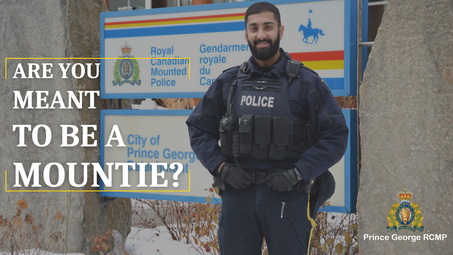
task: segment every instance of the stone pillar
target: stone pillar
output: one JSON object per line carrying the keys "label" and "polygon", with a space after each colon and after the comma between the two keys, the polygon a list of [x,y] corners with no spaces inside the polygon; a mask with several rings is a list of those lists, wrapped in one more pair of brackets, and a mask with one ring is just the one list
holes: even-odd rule
{"label": "stone pillar", "polygon": [[[107,202],[97,193],[50,192],[16,193],[5,193],[4,170],[9,170],[8,186],[11,190],[14,180],[14,162],[22,162],[27,170],[32,162],[41,162],[43,166],[50,162],[57,162],[64,165],[68,162],[99,162],[99,148],[85,148],[78,146],[71,148],[60,148],[61,137],[60,124],[68,124],[75,125],[99,123],[99,109],[105,108],[105,102],[96,98],[96,110],[87,110],[88,98],[84,101],[82,110],[41,110],[13,109],[14,103],[13,91],[20,91],[24,96],[27,91],[45,90],[49,92],[49,100],[53,99],[55,92],[60,91],[63,97],[67,98],[65,91],[100,90],[99,80],[82,79],[78,80],[57,78],[51,79],[6,79],[2,78],[2,83],[0,87],[0,135],[1,139],[0,154],[1,177],[0,208],[0,216],[11,219],[16,213],[17,207],[16,202],[25,200],[28,206],[23,211],[30,214],[34,223],[42,224],[37,233],[40,246],[50,251],[65,253],[82,252],[90,255],[90,239],[109,230],[118,229],[125,239],[130,230],[131,203],[129,199],[120,199]],[[99,57],[99,13],[106,10],[104,0],[91,0],[69,1],[65,0],[23,1],[0,0],[0,15],[2,22],[0,29],[0,55],[3,59],[9,57]],[[53,140],[49,146],[42,148],[33,145],[29,134],[24,141],[29,145],[24,148],[18,148],[18,133],[12,131],[12,124],[28,124],[33,125],[44,124],[52,128]],[[20,248],[30,248],[37,245],[36,241],[24,242]],[[8,73],[14,73],[14,60],[9,60]],[[0,64],[0,70],[4,71],[4,60]],[[71,188],[65,183],[61,188],[66,189]],[[99,128],[95,137],[99,142]],[[55,65],[58,61],[47,60]],[[33,62],[25,59],[22,63]],[[43,187],[35,190],[50,189]]]}
{"label": "stone pillar", "polygon": [[[453,5],[451,0],[401,1],[393,0],[388,4],[371,53],[360,92],[360,104],[361,164],[358,209],[361,254],[451,254],[453,247],[453,208],[451,196],[453,189],[453,26]],[[392,204],[400,202],[397,194],[406,188],[413,193],[412,202],[418,204],[424,218],[423,222],[424,230],[415,232],[405,229],[387,232],[387,220]],[[423,239],[416,242],[391,240],[394,233],[398,236],[416,235]],[[443,241],[434,241],[424,240],[422,234],[447,234],[447,239]],[[383,236],[389,236],[390,241],[364,240],[364,234]]]}

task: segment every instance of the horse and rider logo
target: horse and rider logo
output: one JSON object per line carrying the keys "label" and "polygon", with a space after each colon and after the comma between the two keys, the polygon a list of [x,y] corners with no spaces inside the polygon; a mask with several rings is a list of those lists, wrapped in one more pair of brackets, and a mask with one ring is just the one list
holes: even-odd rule
{"label": "horse and rider logo", "polygon": [[[306,26],[302,24],[299,27],[298,31],[302,34],[303,38],[302,41],[307,44],[315,44],[318,42],[319,36],[325,36],[324,31],[323,33],[322,29],[312,27],[312,23],[310,18],[308,18],[308,22]],[[309,13],[312,13],[312,10],[309,10]],[[313,38],[310,40],[311,36]]]}
{"label": "horse and rider logo", "polygon": [[121,48],[122,54],[122,58],[117,60],[115,63],[114,70],[113,75],[114,73],[114,79],[112,82],[113,86],[118,85],[120,86],[124,84],[138,85],[142,84],[139,76],[140,72],[139,64],[138,64],[137,60],[132,57],[131,53],[132,47],[125,43]]}

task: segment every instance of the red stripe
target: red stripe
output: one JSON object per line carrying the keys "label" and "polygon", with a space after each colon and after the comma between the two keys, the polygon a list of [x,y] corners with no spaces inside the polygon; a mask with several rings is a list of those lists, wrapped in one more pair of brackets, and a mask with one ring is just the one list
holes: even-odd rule
{"label": "red stripe", "polygon": [[237,13],[233,14],[225,14],[215,15],[201,16],[187,17],[173,18],[161,19],[145,20],[131,21],[115,22],[111,22],[105,23],[105,26],[110,25],[129,24],[141,23],[156,22],[174,21],[183,20],[187,20],[189,21],[194,19],[207,18],[215,18],[230,17],[243,16],[246,14],[244,13]]}
{"label": "red stripe", "polygon": [[333,60],[343,60],[344,58],[344,51],[325,51],[321,52],[310,52],[300,53],[302,52],[296,53],[289,53],[289,54],[294,60],[303,61],[312,61]]}

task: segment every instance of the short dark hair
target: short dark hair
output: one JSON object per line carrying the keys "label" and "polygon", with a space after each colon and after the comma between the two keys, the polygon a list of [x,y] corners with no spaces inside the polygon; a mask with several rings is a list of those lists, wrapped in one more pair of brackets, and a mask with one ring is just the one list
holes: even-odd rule
{"label": "short dark hair", "polygon": [[273,13],[274,14],[274,18],[277,20],[279,28],[281,25],[281,21],[279,9],[274,5],[270,3],[266,2],[258,2],[253,4],[246,10],[245,17],[245,24],[247,24],[248,16],[255,14],[257,14],[265,11],[269,11]]}

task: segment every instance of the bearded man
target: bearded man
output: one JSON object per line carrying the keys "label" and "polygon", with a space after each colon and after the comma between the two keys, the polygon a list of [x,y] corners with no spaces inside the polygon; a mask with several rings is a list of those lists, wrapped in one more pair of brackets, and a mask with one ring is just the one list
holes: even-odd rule
{"label": "bearded man", "polygon": [[245,38],[249,45],[252,55],[244,64],[225,70],[210,87],[187,121],[192,148],[201,162],[215,178],[214,186],[219,187],[222,201],[218,238],[222,255],[261,255],[264,238],[270,255],[299,255],[308,253],[311,233],[316,223],[313,219],[320,205],[333,194],[335,182],[328,169],[340,160],[347,146],[348,130],[341,109],[327,86],[317,74],[291,58],[280,46],[284,31],[278,8],[270,3],[261,2],[250,5],[245,14]]}

